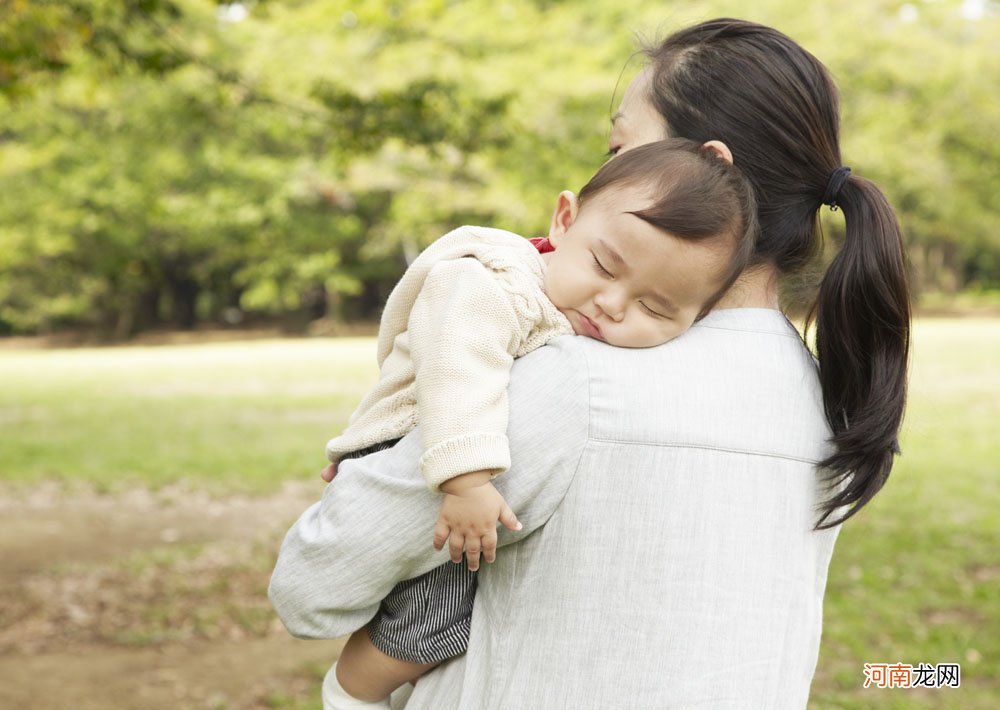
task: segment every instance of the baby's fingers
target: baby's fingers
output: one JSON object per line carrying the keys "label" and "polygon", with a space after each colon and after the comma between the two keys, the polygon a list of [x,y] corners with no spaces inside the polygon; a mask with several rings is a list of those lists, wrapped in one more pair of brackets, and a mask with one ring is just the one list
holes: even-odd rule
{"label": "baby's fingers", "polygon": [[456,531],[452,531],[449,540],[449,551],[452,562],[457,563],[462,563],[462,556],[465,540],[464,535]]}
{"label": "baby's fingers", "polygon": [[433,542],[434,549],[440,551],[448,539],[451,532],[450,528],[444,521],[439,519],[435,527]]}
{"label": "baby's fingers", "polygon": [[487,563],[493,563],[495,559],[497,543],[497,535],[495,530],[484,535],[482,539],[483,547],[483,557]]}
{"label": "baby's fingers", "polygon": [[477,571],[480,563],[481,543],[478,538],[468,538],[466,542],[466,556],[468,568],[471,571]]}
{"label": "baby's fingers", "polygon": [[502,505],[499,520],[504,526],[513,531],[518,531],[522,529],[522,525],[518,520],[512,509],[504,502]]}

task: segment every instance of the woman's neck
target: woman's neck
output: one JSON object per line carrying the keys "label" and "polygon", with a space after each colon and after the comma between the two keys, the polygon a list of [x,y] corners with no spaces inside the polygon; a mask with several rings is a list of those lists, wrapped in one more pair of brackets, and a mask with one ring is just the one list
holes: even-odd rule
{"label": "woman's neck", "polygon": [[763,264],[746,269],[732,286],[713,308],[713,310],[740,308],[763,308],[779,310],[778,270],[771,264]]}

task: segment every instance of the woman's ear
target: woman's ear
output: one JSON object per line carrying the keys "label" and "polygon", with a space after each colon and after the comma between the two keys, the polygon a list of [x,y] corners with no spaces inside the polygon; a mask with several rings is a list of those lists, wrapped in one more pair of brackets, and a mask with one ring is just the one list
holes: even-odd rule
{"label": "woman's ear", "polygon": [[734,161],[732,153],[728,147],[724,142],[717,140],[711,140],[704,143],[703,146],[712,150],[728,163],[732,165]]}
{"label": "woman's ear", "polygon": [[548,237],[551,244],[556,247],[575,220],[578,209],[578,200],[575,194],[569,191],[562,191],[557,198],[557,202],[550,225]]}

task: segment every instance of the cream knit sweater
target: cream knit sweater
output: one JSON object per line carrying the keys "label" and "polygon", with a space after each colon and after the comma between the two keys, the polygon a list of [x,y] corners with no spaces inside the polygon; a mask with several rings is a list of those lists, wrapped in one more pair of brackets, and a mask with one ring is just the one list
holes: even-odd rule
{"label": "cream knit sweater", "polygon": [[489,470],[494,477],[509,469],[507,384],[513,360],[541,346],[556,336],[574,333],[568,321],[548,299],[543,290],[544,261],[534,246],[521,236],[501,230],[466,226],[452,231],[434,242],[411,264],[388,298],[380,324],[377,359],[381,378],[352,415],[346,430],[327,444],[327,457],[335,462],[348,453],[403,436],[420,424],[424,450],[420,468],[431,490],[437,490],[442,482],[467,472]]}

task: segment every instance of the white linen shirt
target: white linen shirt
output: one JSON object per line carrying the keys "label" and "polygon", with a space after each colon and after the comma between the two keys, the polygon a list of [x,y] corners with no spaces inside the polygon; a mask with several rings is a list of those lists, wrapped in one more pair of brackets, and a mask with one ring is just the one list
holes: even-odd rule
{"label": "white linen shirt", "polygon": [[[407,710],[610,708],[804,708],[817,661],[826,575],[838,529],[814,532],[822,489],[815,463],[830,451],[815,362],[783,314],[769,309],[717,310],[672,342],[645,350],[618,349],[585,337],[560,337],[514,364],[509,392],[512,469],[495,483],[525,527],[516,534],[501,528],[496,562],[481,566],[468,651],[418,680]],[[272,602],[290,632],[304,638],[337,638],[364,626],[393,585],[448,561],[447,551],[435,552],[431,544],[439,503],[419,476],[420,441],[416,431],[391,449],[345,463],[318,503],[306,511],[286,536],[269,586]]]}
{"label": "white linen shirt", "polygon": [[490,471],[492,478],[506,471],[510,464],[507,434],[507,389],[512,361],[543,345],[556,336],[574,333],[568,320],[545,295],[543,283],[544,261],[534,245],[519,235],[493,228],[463,226],[436,240],[414,260],[389,296],[380,323],[377,355],[380,379],[351,416],[346,430],[326,444],[327,457],[334,462],[347,454],[401,437],[420,424],[424,450],[420,468],[430,489],[437,490],[442,482],[471,471]]}

